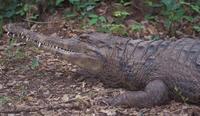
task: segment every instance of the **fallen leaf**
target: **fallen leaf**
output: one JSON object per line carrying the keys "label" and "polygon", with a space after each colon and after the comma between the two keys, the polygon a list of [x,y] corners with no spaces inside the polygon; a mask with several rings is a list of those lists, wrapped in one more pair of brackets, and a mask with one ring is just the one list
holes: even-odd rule
{"label": "fallen leaf", "polygon": [[63,101],[65,102],[69,101],[69,96],[66,94],[64,94],[62,98]]}

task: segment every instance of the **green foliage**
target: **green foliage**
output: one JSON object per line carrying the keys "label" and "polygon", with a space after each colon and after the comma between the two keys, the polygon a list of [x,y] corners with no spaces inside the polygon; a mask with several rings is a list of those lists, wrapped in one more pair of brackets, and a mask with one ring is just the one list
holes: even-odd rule
{"label": "green foliage", "polygon": [[64,1],[65,0],[56,0],[55,6],[56,5],[57,6],[61,5]]}
{"label": "green foliage", "polygon": [[97,3],[101,0],[69,0],[69,1],[73,6],[75,11],[77,11],[81,12],[82,15],[84,15],[88,12],[92,10],[96,7]]}
{"label": "green foliage", "polygon": [[2,106],[7,103],[10,99],[8,97],[4,96],[0,96],[0,106]]}
{"label": "green foliage", "polygon": [[179,88],[175,86],[174,89],[175,92],[177,96],[179,96],[183,102],[187,102],[188,100],[188,98],[183,95]]}
{"label": "green foliage", "polygon": [[106,22],[106,18],[102,16],[99,16],[95,14],[89,14],[88,19],[89,17],[89,25],[97,25],[97,23],[100,23],[101,24]]}
{"label": "green foliage", "polygon": [[43,12],[46,11],[51,11],[49,12],[54,13],[57,7],[59,7],[63,5],[65,0],[35,0],[37,1],[36,4],[40,4],[42,8]]}
{"label": "green foliage", "polygon": [[40,4],[44,7],[51,8],[49,9],[56,7],[56,6],[60,6],[64,1],[64,0],[32,0],[31,1],[25,0],[0,0],[0,36],[2,36],[2,24],[4,19],[6,19],[6,22],[15,18],[16,18],[16,16],[24,17],[35,20],[36,19],[38,18],[39,14],[38,14],[39,12],[35,10],[38,10],[37,5]]}
{"label": "green foliage", "polygon": [[9,46],[5,51],[7,57],[14,60],[23,59],[26,57],[25,53],[19,48],[14,46],[16,46],[16,39],[14,38],[10,38],[8,42],[8,46]]}
{"label": "green foliage", "polygon": [[98,31],[103,32],[108,32],[117,34],[122,35],[127,35],[127,31],[125,26],[122,24],[103,24],[105,25],[101,25],[101,26],[98,30]]}
{"label": "green foliage", "polygon": [[137,32],[141,31],[144,27],[142,24],[138,23],[135,23],[131,25],[131,29],[133,32]]}
{"label": "green foliage", "polygon": [[[174,0],[160,0],[160,2],[153,2],[150,0],[146,0],[146,2],[149,7],[156,8],[161,8],[160,15],[164,16],[165,21],[164,24],[164,25],[169,32],[169,34],[173,35],[177,32],[174,31],[178,28],[178,25],[184,21],[194,22],[193,21],[195,17],[194,14],[200,14],[200,0],[198,0],[194,2],[190,1],[191,2],[187,2],[187,0],[178,0],[180,1]],[[147,19],[153,19],[156,17],[150,16],[148,15]]]}
{"label": "green foliage", "polygon": [[156,41],[154,40],[160,40],[160,36],[158,35],[154,35],[152,36],[151,36],[150,40]]}
{"label": "green foliage", "polygon": [[13,18],[13,17],[18,15],[23,16],[24,16],[33,8],[33,4],[34,6],[37,2],[37,0],[29,1],[26,2],[26,0],[0,0],[0,16],[4,18]]}
{"label": "green foliage", "polygon": [[189,7],[191,11],[191,12],[195,12],[199,14],[200,14],[200,0],[196,0],[195,2],[187,2],[183,0],[181,2],[181,4]]}
{"label": "green foliage", "polygon": [[113,16],[117,18],[116,21],[117,22],[119,23],[123,22],[124,19],[129,15],[131,15],[126,11],[115,11],[113,14]]}
{"label": "green foliage", "polygon": [[124,18],[129,15],[129,13],[125,11],[116,11],[112,14],[116,17]]}
{"label": "green foliage", "polygon": [[1,2],[0,7],[0,16],[3,17],[9,18],[15,15],[17,7],[18,7],[18,0],[0,0],[0,4]]}
{"label": "green foliage", "polygon": [[2,28],[3,18],[9,18],[15,15],[15,12],[17,8],[17,5],[18,1],[16,0],[0,0],[0,36],[2,36]]}
{"label": "green foliage", "polygon": [[16,15],[25,16],[27,12],[31,9],[31,5],[29,4],[23,4],[21,3],[19,4],[20,8],[19,10],[15,12]]}
{"label": "green foliage", "polygon": [[119,0],[116,2],[118,2],[123,5],[125,6],[130,5],[131,5],[131,0]]}
{"label": "green foliage", "polygon": [[166,26],[168,30],[172,28],[173,24],[177,22],[182,20],[184,15],[185,15],[185,12],[183,8],[182,9],[182,5],[179,1],[179,3],[174,0],[161,0],[161,2],[164,6],[164,9],[162,13],[165,17],[167,17],[165,21],[165,28]]}
{"label": "green foliage", "polygon": [[34,69],[38,67],[39,65],[39,60],[36,58],[34,58],[33,60],[32,58],[31,69]]}
{"label": "green foliage", "polygon": [[126,27],[124,25],[120,24],[112,24],[111,26],[110,24],[110,29],[112,33],[116,33],[119,34],[124,35],[128,32],[126,32]]}
{"label": "green foliage", "polygon": [[[122,27],[122,24],[126,18],[130,15],[132,16],[132,10],[131,12],[128,5],[132,4],[132,0],[120,0],[112,1],[112,3],[116,3],[121,8],[117,8],[113,11],[112,15],[111,20],[107,19],[112,23],[116,24],[106,24],[107,22],[106,18],[95,13],[95,9],[101,1],[107,4],[107,1],[99,0],[30,0],[0,0],[0,37],[2,34],[2,26],[4,18],[8,22],[13,19],[17,19],[18,17],[22,18],[26,18],[36,20],[39,16],[41,12],[34,12],[33,9],[38,11],[37,7],[40,5],[43,7],[42,12],[47,11],[53,12],[58,7],[62,7],[67,6],[64,4],[70,4],[71,6],[69,10],[68,7],[64,13],[64,18],[77,19],[81,19],[85,24],[86,20],[88,22],[84,25],[91,26],[98,26],[101,28],[100,30],[112,32],[117,32],[125,34],[124,30],[127,30],[124,25]],[[164,25],[169,34],[173,36],[176,33],[177,27],[178,29],[183,22],[190,22],[192,26],[194,31],[199,32],[199,25],[193,25],[199,21],[195,21],[196,17],[200,15],[200,0],[144,0],[143,2],[146,4],[143,6],[154,10],[147,12],[145,19],[155,22],[158,21],[160,24],[160,19],[164,19]],[[131,31],[138,32],[143,29],[143,26],[139,24],[135,24],[131,26]],[[140,9],[146,9],[142,8]]]}
{"label": "green foliage", "polygon": [[198,26],[193,26],[193,28],[196,32],[200,32],[200,25],[196,25]]}

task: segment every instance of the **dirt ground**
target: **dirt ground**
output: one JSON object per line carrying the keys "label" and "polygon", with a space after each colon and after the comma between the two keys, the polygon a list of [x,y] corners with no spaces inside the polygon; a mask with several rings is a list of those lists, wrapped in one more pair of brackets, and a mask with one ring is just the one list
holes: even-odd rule
{"label": "dirt ground", "polygon": [[[83,76],[76,73],[79,69],[75,66],[68,62],[60,58],[54,54],[35,47],[31,45],[20,43],[15,43],[11,45],[8,44],[8,37],[5,35],[0,41],[0,115],[3,116],[72,116],[70,115],[77,116],[153,116],[157,115],[166,116],[200,116],[200,108],[197,106],[172,101],[166,105],[158,106],[151,108],[142,108],[144,109],[132,108],[114,107],[101,103],[102,99],[110,96],[114,96],[121,93],[126,90],[121,89],[105,88],[102,83],[97,80],[93,78],[88,78]],[[61,36],[73,36],[78,33],[82,33],[82,31],[73,29],[70,28],[74,28],[67,25],[61,22],[57,25],[53,25],[51,24],[39,27],[37,26],[31,28],[34,29],[45,34],[51,34],[56,33]]]}

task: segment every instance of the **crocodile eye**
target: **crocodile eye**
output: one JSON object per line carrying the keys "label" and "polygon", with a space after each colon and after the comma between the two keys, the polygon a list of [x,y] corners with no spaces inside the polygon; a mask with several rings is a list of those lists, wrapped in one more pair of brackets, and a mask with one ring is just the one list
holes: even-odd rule
{"label": "crocodile eye", "polygon": [[8,36],[11,37],[15,36],[15,34],[11,32],[10,33],[9,31]]}

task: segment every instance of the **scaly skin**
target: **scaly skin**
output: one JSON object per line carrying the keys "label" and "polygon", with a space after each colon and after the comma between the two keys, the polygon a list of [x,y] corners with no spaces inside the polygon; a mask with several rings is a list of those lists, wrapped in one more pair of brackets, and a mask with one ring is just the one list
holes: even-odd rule
{"label": "scaly skin", "polygon": [[60,39],[56,36],[52,36],[48,37],[44,35],[33,32],[24,28],[18,24],[9,24],[4,26],[4,30],[10,35],[16,35],[18,39],[24,38],[28,38],[28,41],[50,51],[58,53],[67,60],[81,67],[86,72],[92,74],[97,77],[106,85],[112,87],[121,87],[125,88],[129,91],[110,99],[106,100],[110,105],[123,105],[131,107],[151,107],[157,105],[161,105],[172,99],[184,101],[191,103],[200,104],[200,41],[188,38],[184,38],[173,42],[161,40],[155,41],[134,40],[131,38],[124,38],[101,33],[95,33],[83,34],[74,38],[64,39]]}

